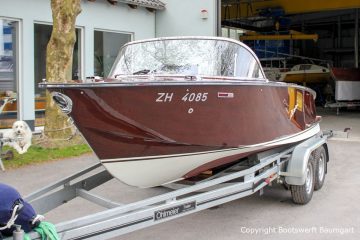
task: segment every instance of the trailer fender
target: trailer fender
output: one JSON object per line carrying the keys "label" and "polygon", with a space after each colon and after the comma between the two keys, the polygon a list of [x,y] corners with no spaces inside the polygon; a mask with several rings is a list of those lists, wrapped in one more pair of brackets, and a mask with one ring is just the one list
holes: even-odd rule
{"label": "trailer fender", "polygon": [[[324,143],[323,145],[326,153],[327,161],[328,163],[330,159],[328,148],[327,143]],[[326,166],[325,173],[327,173],[327,164]]]}
{"label": "trailer fender", "polygon": [[305,178],[306,178],[305,174],[307,165],[310,158],[311,153],[319,147],[325,145],[326,152],[328,156],[328,153],[326,144],[327,140],[327,137],[323,135],[317,135],[301,143],[294,148],[292,155],[289,161],[285,172],[281,172],[280,175],[285,176],[285,182],[290,185],[301,185],[305,184]]}

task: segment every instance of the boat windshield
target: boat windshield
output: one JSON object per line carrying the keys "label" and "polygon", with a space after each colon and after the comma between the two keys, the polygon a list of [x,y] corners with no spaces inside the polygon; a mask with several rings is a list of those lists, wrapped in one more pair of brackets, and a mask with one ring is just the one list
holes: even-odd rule
{"label": "boat windshield", "polygon": [[118,78],[122,76],[137,75],[153,75],[166,76],[170,75],[193,76],[228,77],[252,79],[264,79],[262,69],[254,55],[246,48],[239,44],[222,39],[159,39],[135,43],[127,45],[121,50],[114,64],[109,76],[111,78]]}

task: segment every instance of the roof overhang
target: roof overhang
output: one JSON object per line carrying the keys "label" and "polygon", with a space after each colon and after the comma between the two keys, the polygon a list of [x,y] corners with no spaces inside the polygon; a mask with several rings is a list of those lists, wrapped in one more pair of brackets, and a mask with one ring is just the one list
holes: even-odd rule
{"label": "roof overhang", "polygon": [[[121,3],[129,5],[129,7],[133,8],[137,8],[138,6],[143,7],[144,7],[150,11],[155,10],[164,10],[165,8],[165,3],[164,3],[159,0],[105,0],[108,2],[113,5],[118,4],[116,3]],[[97,0],[87,0],[93,2]]]}

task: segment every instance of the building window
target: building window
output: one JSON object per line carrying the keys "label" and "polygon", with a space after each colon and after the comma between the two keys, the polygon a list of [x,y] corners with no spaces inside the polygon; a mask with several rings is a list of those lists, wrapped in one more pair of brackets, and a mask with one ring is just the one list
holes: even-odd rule
{"label": "building window", "polygon": [[97,30],[94,33],[94,76],[107,77],[116,58],[121,47],[125,44],[131,40],[132,35],[128,33],[109,32]]}
{"label": "building window", "polygon": [[18,88],[18,48],[19,22],[0,18],[0,128],[11,128],[13,122],[17,120],[18,116],[19,109]]}
{"label": "building window", "polygon": [[[38,85],[42,80],[46,78],[46,53],[47,45],[50,39],[52,31],[52,25],[44,24],[40,24],[36,23],[34,26],[34,60],[35,94],[35,126],[40,126],[44,125],[45,110],[46,102],[45,94],[45,90],[38,87]],[[73,57],[72,76],[72,80],[77,80],[82,77],[81,68],[81,29],[76,27],[76,41],[74,47]]]}

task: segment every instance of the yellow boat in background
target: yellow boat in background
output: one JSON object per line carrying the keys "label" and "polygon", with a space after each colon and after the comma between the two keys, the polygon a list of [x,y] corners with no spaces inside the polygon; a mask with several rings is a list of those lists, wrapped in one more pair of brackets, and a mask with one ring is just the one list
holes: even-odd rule
{"label": "yellow boat in background", "polygon": [[[13,99],[7,102],[6,103],[4,101],[6,97],[2,98],[0,98],[5,104],[5,105],[2,110],[2,113],[5,114],[16,113],[17,111],[17,100],[15,99]],[[35,100],[35,107],[36,111],[45,111],[46,103],[46,97],[36,97]]]}
{"label": "yellow boat in background", "polygon": [[311,64],[298,64],[291,68],[291,70],[287,72],[281,73],[280,81],[283,81],[289,83],[295,83],[305,85],[308,83],[326,83],[330,78],[330,72],[328,68],[322,66]]}

